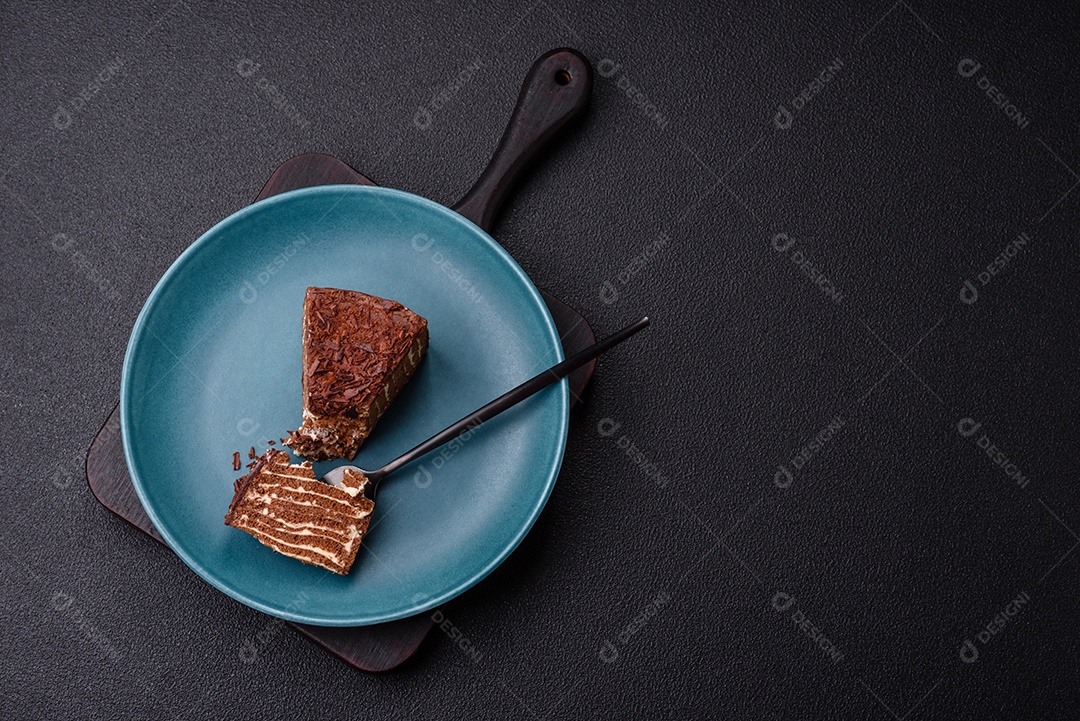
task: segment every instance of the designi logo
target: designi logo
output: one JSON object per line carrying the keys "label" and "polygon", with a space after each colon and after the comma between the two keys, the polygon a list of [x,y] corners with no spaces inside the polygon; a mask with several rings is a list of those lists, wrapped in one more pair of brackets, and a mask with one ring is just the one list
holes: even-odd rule
{"label": "designi logo", "polygon": [[976,433],[980,429],[982,424],[969,417],[964,417],[957,424],[957,429],[960,435],[966,437],[970,437]]}
{"label": "designi logo", "polygon": [[780,591],[775,594],[772,600],[773,607],[779,612],[787,611],[795,602],[794,596],[788,593]]}
{"label": "designi logo", "polygon": [[793,125],[793,115],[782,103],[778,108],[778,110],[774,117],[773,121],[776,127],[781,130],[787,130]]}

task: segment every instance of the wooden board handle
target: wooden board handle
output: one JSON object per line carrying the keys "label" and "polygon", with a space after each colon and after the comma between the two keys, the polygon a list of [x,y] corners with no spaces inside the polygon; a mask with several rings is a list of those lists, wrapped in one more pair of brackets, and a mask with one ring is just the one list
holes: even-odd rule
{"label": "wooden board handle", "polygon": [[534,63],[525,79],[515,107],[508,124],[491,160],[477,181],[453,209],[485,230],[489,231],[506,195],[524,168],[546,142],[562,127],[586,108],[591,95],[593,72],[589,61],[575,49],[562,48],[547,52]]}

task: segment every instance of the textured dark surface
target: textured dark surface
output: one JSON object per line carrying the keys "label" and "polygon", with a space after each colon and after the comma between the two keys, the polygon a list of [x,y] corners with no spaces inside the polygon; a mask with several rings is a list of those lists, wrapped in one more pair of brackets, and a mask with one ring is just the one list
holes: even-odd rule
{"label": "textured dark surface", "polygon": [[[0,516],[5,671],[0,686],[5,718],[347,717],[363,708],[393,718],[610,717],[1073,718],[1076,706],[1080,446],[1076,442],[1077,195],[1077,7],[1063,3],[1035,9],[891,2],[692,10],[515,4],[252,9],[166,2],[68,11],[0,5],[3,123],[0,157],[3,259],[2,414],[9,443]],[[656,320],[647,339],[606,357],[573,423],[562,478],[533,534],[502,568],[444,612],[474,654],[437,632],[406,666],[382,677],[360,674],[199,581],[176,558],[96,504],[82,480],[82,452],[116,399],[123,347],[142,300],[178,253],[211,224],[246,204],[278,162],[305,150],[336,154],[382,183],[452,202],[486,164],[526,69],[543,50],[574,45],[600,65],[590,114],[523,185],[494,233],[538,282],[586,313],[601,336],[644,311]],[[841,68],[780,130],[773,117],[838,58]],[[977,275],[1022,232],[1031,240],[984,286]],[[978,87],[985,76],[1029,119],[1021,128]],[[836,418],[841,426],[799,471],[790,460]],[[1021,488],[977,444],[985,435],[1029,481]],[[833,301],[791,262],[800,251],[840,294]],[[831,657],[790,619],[800,613],[839,649]],[[461,86],[432,113],[425,131],[413,120],[442,88]],[[271,636],[279,649],[244,664],[240,649]],[[1016,612],[983,644],[978,635],[1006,607]],[[631,83],[656,108],[651,115],[619,86]],[[107,80],[80,108],[74,99],[100,75]],[[980,290],[974,305],[960,301],[965,278]],[[968,438],[956,426],[968,416],[983,425]],[[965,638],[979,651],[973,664],[960,659]],[[982,64],[969,78],[957,71],[965,57]],[[656,240],[661,247],[644,264],[632,261]],[[262,65],[247,77],[236,70],[245,58]],[[293,108],[275,108],[267,84]]]}

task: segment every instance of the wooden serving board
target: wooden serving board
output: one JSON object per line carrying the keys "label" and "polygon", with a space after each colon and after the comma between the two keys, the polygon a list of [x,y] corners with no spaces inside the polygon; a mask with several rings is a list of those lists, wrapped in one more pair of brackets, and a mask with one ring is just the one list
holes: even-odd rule
{"label": "wooden serving board", "polygon": [[[525,80],[510,119],[493,157],[476,183],[453,209],[489,232],[505,197],[522,171],[561,127],[585,110],[591,93],[592,70],[587,60],[575,50],[557,49],[544,54],[535,62]],[[388,671],[413,655],[434,624],[430,613],[386,623],[359,627],[324,627],[288,622],[297,631],[356,668],[368,671]],[[128,474],[122,446],[119,411],[116,406],[93,440],[86,459],[86,474],[91,491],[104,506],[159,542],[164,542],[144,512]],[[334,184],[376,184],[337,158],[322,154],[305,154],[289,159],[275,170],[255,200],[304,187]],[[595,335],[584,317],[547,292],[541,291],[559,332],[566,356],[595,342]],[[595,368],[595,360],[568,377],[572,405],[579,400]]]}
{"label": "wooden serving board", "polygon": [[[402,663],[414,653],[433,626],[432,612],[391,622],[361,627],[323,627],[287,622],[293,628],[354,667],[368,671],[386,671]],[[152,525],[137,497],[128,472],[123,452],[118,405],[92,441],[86,460],[86,474],[92,493],[105,507],[159,542],[165,543]],[[320,185],[349,183],[371,185],[375,183],[334,157],[317,153],[293,157],[276,169],[256,200],[298,188]],[[541,291],[558,328],[567,356],[596,341],[591,328],[581,315],[548,293]],[[584,367],[570,377],[571,404],[577,403],[591,376],[592,367]]]}
{"label": "wooden serving board", "polygon": [[[354,667],[369,671],[388,670],[402,663],[416,651],[433,626],[432,612],[377,625],[339,628],[284,622]],[[157,541],[164,543],[143,509],[127,471],[120,430],[120,408],[118,404],[94,439],[86,456],[86,478],[95,497],[102,505]],[[330,155],[308,154],[287,160],[275,170],[256,200],[299,188],[347,183],[372,186],[377,184]],[[541,290],[563,342],[564,353],[569,356],[596,341],[592,329],[582,316],[566,304]],[[584,367],[570,376],[570,404],[576,404],[592,374],[592,367]]]}

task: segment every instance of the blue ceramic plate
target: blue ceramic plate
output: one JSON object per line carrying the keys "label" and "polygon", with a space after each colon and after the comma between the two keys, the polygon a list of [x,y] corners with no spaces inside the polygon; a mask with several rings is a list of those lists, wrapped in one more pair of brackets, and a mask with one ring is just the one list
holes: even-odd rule
{"label": "blue ceramic plate", "polygon": [[[381,484],[371,529],[350,575],[343,577],[274,553],[247,534],[222,523],[233,493],[232,454],[254,446],[258,453],[301,423],[301,306],[307,286],[340,287],[397,300],[429,320],[430,348],[426,358],[355,459],[355,464],[374,469],[563,357],[556,328],[537,290],[515,261],[483,231],[445,207],[402,191],[350,185],[307,188],[266,199],[236,213],[212,228],[181,255],[154,289],[136,321],[122,369],[121,418],[125,456],[138,495],[152,522],[172,549],[200,576],[235,599],[274,616],[305,623],[333,626],[365,625],[401,618],[433,608],[476,584],[510,554],[534,523],[551,491],[563,457],[570,403],[565,380],[392,476]],[[319,476],[339,463],[315,463]]]}

